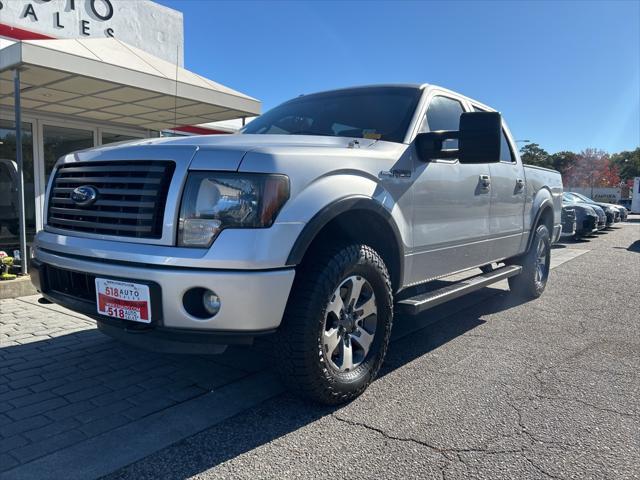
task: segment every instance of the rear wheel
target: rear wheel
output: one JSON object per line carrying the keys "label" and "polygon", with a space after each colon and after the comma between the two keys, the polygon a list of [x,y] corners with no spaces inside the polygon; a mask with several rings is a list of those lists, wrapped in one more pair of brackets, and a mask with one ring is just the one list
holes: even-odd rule
{"label": "rear wheel", "polygon": [[292,391],[312,400],[333,405],[349,401],[360,395],[375,378],[382,364],[388,347],[392,324],[392,294],[389,274],[383,261],[376,251],[366,245],[351,245],[314,255],[312,259],[300,266],[291,296],[278,334],[274,354],[283,380]]}
{"label": "rear wheel", "polygon": [[529,251],[514,263],[523,266],[522,272],[519,275],[509,278],[509,285],[512,292],[524,298],[531,299],[538,298],[543,292],[546,286],[550,269],[551,247],[550,236],[548,228],[544,225],[539,225],[535,231],[533,240]]}

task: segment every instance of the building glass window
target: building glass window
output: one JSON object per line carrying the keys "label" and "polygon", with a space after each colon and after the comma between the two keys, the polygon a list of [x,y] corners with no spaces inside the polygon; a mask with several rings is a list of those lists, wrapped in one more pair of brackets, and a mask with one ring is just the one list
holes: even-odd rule
{"label": "building glass window", "polygon": [[[19,248],[19,211],[18,188],[18,176],[16,158],[16,139],[15,122],[0,119],[0,249],[13,257],[13,251]],[[22,137],[24,190],[27,242],[31,242],[35,234],[35,203],[33,145],[32,123],[22,122]]]}
{"label": "building glass window", "polygon": [[93,147],[94,145],[93,131],[58,126],[44,125],[43,130],[44,158],[46,180],[48,181],[51,172],[58,159],[62,156],[75,151]]}
{"label": "building glass window", "polygon": [[139,140],[141,137],[119,134],[115,133],[103,132],[101,137],[102,141],[102,145],[105,145],[118,142],[130,141],[135,140]]}

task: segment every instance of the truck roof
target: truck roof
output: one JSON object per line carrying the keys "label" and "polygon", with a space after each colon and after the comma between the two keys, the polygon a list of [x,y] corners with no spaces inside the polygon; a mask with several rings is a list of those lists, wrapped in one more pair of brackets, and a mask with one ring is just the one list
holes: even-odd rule
{"label": "truck roof", "polygon": [[374,88],[391,88],[414,89],[421,89],[425,88],[428,84],[408,83],[389,83],[387,84],[380,84],[358,85],[348,87],[344,87],[308,93],[309,94],[300,94],[299,96],[322,94],[345,91],[365,89]]}
{"label": "truck roof", "polygon": [[336,92],[348,91],[373,88],[393,88],[412,89],[423,90],[430,86],[442,91],[451,93],[465,98],[473,104],[490,111],[495,111],[494,108],[478,100],[463,94],[434,84],[424,83],[383,83],[379,84],[359,85],[327,90],[305,94],[301,94],[295,98],[308,95],[321,95]]}

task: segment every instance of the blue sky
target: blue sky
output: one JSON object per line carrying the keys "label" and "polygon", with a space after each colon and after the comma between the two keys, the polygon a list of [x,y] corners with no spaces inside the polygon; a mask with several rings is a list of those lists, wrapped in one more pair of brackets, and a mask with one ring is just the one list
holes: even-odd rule
{"label": "blue sky", "polygon": [[503,113],[516,139],[532,140],[551,152],[595,147],[611,152],[640,147],[640,1],[455,1],[447,2],[425,1],[328,1],[320,2],[288,1],[261,1],[157,0],[184,13],[185,30],[185,66],[195,72],[262,100],[264,110],[298,94],[339,87],[373,83],[402,82],[432,83],[450,88],[489,104]]}

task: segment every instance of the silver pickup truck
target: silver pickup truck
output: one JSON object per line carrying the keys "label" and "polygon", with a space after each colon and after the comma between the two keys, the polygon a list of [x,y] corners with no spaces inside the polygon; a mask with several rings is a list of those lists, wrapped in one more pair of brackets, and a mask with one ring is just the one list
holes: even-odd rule
{"label": "silver pickup truck", "polygon": [[[45,298],[95,318],[102,332],[141,347],[171,352],[218,353],[231,344],[263,343],[270,350],[286,384],[302,395],[329,404],[345,402],[359,395],[378,374],[389,343],[394,312],[403,312],[403,321],[434,306],[508,277],[511,290],[526,299],[542,294],[549,274],[550,246],[560,237],[562,181],[558,172],[522,165],[515,142],[499,113],[475,100],[433,85],[389,85],[345,89],[301,96],[276,107],[247,125],[239,135],[151,139],[75,152],[60,159],[48,185],[46,227],[37,235],[32,280]],[[431,281],[480,267],[483,272],[435,289]]]}

